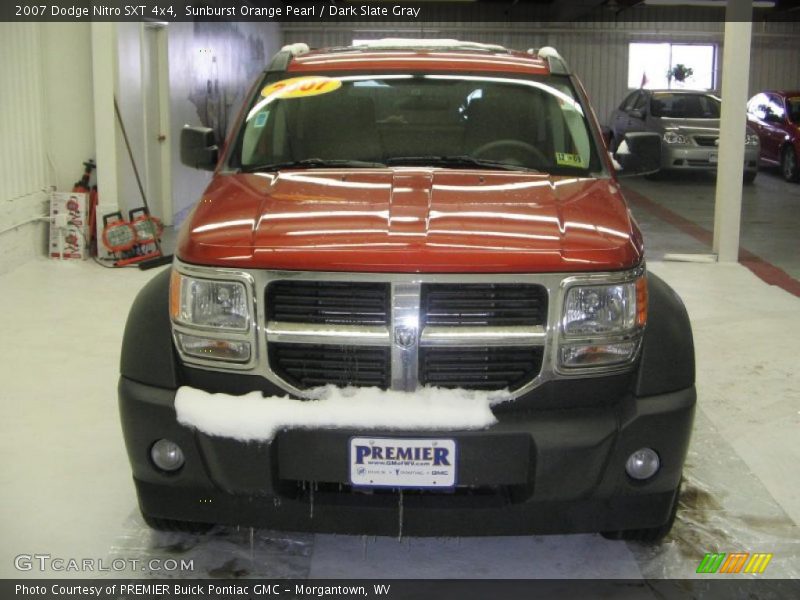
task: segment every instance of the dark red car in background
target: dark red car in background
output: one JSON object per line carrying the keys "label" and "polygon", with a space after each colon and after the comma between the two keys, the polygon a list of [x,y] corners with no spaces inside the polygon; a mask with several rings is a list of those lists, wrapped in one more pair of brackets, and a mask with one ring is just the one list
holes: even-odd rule
{"label": "dark red car in background", "polygon": [[765,91],[754,96],[748,103],[748,121],[751,128],[756,131],[760,139],[760,160],[763,164],[780,165],[783,177],[788,181],[797,182],[800,178],[800,91]]}

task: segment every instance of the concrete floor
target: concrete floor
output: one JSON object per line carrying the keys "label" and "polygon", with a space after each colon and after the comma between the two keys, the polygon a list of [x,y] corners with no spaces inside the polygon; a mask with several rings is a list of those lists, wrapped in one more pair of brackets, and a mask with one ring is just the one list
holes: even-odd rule
{"label": "concrete floor", "polygon": [[[116,387],[121,333],[132,298],[154,272],[103,269],[94,264],[37,260],[0,277],[0,326],[7,348],[0,369],[0,405],[4,414],[0,439],[3,533],[0,543],[0,577],[92,576],[88,574],[15,570],[14,556],[44,552],[52,557],[110,559],[186,558],[194,560],[194,571],[170,573],[136,570],[135,576],[351,577],[518,578],[690,578],[706,552],[770,552],[775,555],[763,577],[800,579],[800,452],[797,443],[800,420],[800,381],[795,364],[800,351],[800,298],[763,282],[741,265],[693,264],[657,261],[658,253],[709,251],[692,245],[699,240],[657,217],[643,204],[633,209],[649,240],[649,268],[673,286],[688,304],[697,346],[699,411],[686,469],[685,490],[673,533],[657,548],[605,540],[598,535],[493,538],[405,539],[299,534],[218,528],[203,536],[156,533],[147,529],[139,517],[117,416]],[[703,182],[642,182],[630,186],[708,226],[707,211],[714,187]],[[782,242],[755,233],[760,223],[743,223],[743,236],[761,256],[792,272],[799,266],[794,231]],[[773,185],[785,190],[777,178],[761,173],[749,202],[774,202],[765,196]],[[779,224],[790,221],[761,207],[763,213]],[[798,207],[781,196],[774,205],[786,203],[796,219]],[[789,257],[781,255],[783,243],[795,243]],[[682,190],[674,201],[666,190]]]}
{"label": "concrete floor", "polygon": [[[667,254],[708,254],[712,252],[715,196],[715,175],[703,173],[660,176],[657,180],[634,178],[622,180],[628,194],[631,207],[644,232],[649,260],[661,260]],[[775,169],[762,169],[753,184],[743,186],[742,214],[740,240],[742,250],[784,271],[795,280],[800,280],[800,185],[785,182]]]}

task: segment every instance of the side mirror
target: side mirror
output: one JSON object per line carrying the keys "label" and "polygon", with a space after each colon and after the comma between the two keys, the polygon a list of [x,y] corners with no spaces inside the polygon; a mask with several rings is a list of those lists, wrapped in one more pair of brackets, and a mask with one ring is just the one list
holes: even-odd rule
{"label": "side mirror", "polygon": [[639,109],[631,109],[628,113],[630,117],[640,120],[644,120],[645,116],[643,110]]}
{"label": "side mirror", "polygon": [[642,175],[658,172],[661,166],[661,137],[658,133],[646,132],[631,132],[626,134],[620,142],[613,157],[621,167],[617,173],[624,177]]}
{"label": "side mirror", "polygon": [[216,167],[219,155],[219,150],[215,138],[213,129],[202,127],[192,127],[186,126],[181,130],[180,145],[180,157],[183,164],[192,168],[213,171]]}

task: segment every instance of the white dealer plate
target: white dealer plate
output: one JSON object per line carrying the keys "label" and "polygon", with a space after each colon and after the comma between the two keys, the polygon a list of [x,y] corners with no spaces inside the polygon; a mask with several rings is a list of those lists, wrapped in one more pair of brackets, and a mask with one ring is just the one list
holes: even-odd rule
{"label": "white dealer plate", "polygon": [[447,488],[454,487],[456,483],[457,459],[457,445],[454,439],[423,439],[355,437],[349,440],[349,459],[350,481],[352,485],[366,487],[423,488]]}

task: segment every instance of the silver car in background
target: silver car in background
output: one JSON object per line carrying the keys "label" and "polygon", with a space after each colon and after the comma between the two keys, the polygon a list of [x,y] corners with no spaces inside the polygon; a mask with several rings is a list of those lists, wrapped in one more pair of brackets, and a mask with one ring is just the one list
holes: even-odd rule
{"label": "silver car in background", "polygon": [[[612,152],[626,133],[640,131],[657,132],[662,138],[662,171],[716,171],[718,161],[719,125],[721,100],[708,92],[687,90],[661,90],[639,89],[628,95],[618,108],[612,112],[609,122],[609,145]],[[755,179],[758,169],[759,137],[748,127],[743,140],[745,144],[744,181],[749,184]]]}

